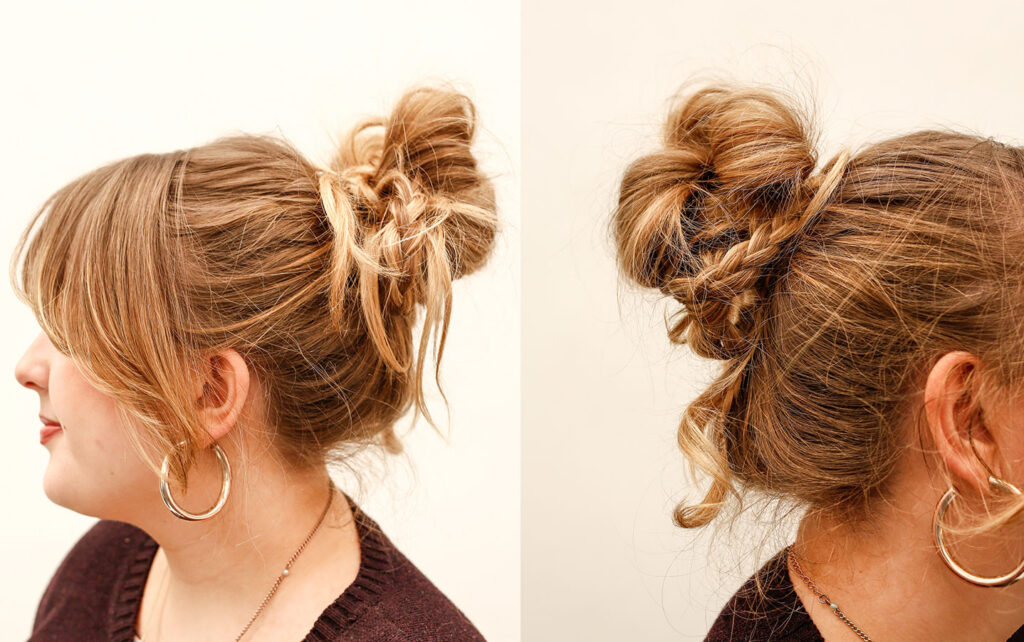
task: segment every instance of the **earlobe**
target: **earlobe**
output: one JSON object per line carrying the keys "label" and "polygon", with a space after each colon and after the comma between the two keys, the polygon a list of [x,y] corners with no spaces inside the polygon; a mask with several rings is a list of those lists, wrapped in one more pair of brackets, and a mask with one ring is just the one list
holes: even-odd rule
{"label": "earlobe", "polygon": [[929,373],[925,387],[925,411],[927,427],[938,454],[953,477],[954,483],[961,483],[983,493],[991,492],[989,481],[991,463],[996,461],[996,445],[980,413],[973,410],[981,406],[973,382],[980,361],[974,355],[963,351],[954,351],[943,355]]}

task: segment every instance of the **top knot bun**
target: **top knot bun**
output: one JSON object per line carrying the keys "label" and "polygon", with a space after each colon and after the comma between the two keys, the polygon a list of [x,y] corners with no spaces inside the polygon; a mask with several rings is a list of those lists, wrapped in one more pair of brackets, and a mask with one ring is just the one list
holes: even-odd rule
{"label": "top knot bun", "polygon": [[753,88],[709,87],[696,92],[673,109],[664,129],[664,148],[633,163],[624,174],[613,228],[620,263],[626,275],[644,286],[656,288],[684,304],[687,314],[674,325],[669,336],[707,358],[725,359],[747,354],[756,342],[756,304],[769,294],[768,280],[782,268],[796,240],[832,192],[845,163],[830,163],[834,171],[811,177],[818,160],[807,119],[779,93]]}
{"label": "top knot bun", "polygon": [[427,307],[426,328],[447,319],[451,281],[481,267],[491,253],[498,226],[493,185],[479,170],[471,149],[476,123],[475,107],[465,95],[444,89],[424,88],[406,92],[388,117],[366,120],[348,133],[331,165],[332,171],[320,174],[320,187],[326,212],[335,230],[335,283],[331,307],[340,324],[354,271],[359,285],[358,297],[371,335],[390,367],[404,371],[412,364],[399,356],[408,350],[392,345],[389,316],[414,317],[416,303]]}

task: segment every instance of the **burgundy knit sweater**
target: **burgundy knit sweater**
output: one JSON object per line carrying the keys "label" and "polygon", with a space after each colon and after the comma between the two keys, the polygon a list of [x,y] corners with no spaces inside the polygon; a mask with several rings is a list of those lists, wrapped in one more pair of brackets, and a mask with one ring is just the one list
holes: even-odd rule
{"label": "burgundy knit sweater", "polygon": [[[823,642],[823,638],[796,593],[788,572],[785,549],[783,549],[742,586],[724,607],[705,638],[705,642]],[[1008,642],[1024,642],[1024,626],[1012,635]],[[757,587],[757,578],[761,580],[761,592]],[[885,632],[876,632],[880,636]]]}
{"label": "burgundy knit sweater", "polygon": [[[74,546],[57,569],[41,599],[29,642],[132,642],[143,590],[158,544],[144,531],[123,521],[99,520]],[[353,505],[361,551],[360,567],[354,582],[313,622],[302,642],[353,641],[409,642],[446,641],[483,641],[483,637],[460,610],[451,603],[388,539],[365,513]]]}

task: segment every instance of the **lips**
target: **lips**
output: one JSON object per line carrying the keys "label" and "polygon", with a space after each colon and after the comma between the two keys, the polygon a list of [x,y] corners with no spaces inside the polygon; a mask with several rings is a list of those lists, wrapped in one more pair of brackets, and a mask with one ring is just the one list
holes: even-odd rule
{"label": "lips", "polygon": [[62,426],[55,424],[45,424],[40,431],[40,443],[44,444],[51,438],[62,431]]}

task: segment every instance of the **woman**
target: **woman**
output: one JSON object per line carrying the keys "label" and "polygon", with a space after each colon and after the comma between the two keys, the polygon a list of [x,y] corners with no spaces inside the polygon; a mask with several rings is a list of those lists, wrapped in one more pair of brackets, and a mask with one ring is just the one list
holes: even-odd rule
{"label": "woman", "polygon": [[[34,311],[43,330],[16,366],[17,381],[40,396],[41,439],[51,454],[43,488],[53,502],[101,520],[82,537],[57,570],[39,606],[31,640],[450,640],[482,640],[478,631],[333,483],[328,470],[362,446],[400,447],[392,426],[410,407],[427,416],[422,383],[432,335],[438,362],[448,326],[452,280],[481,267],[492,249],[497,227],[493,189],[470,153],[476,114],[468,98],[443,89],[420,89],[404,95],[388,118],[365,122],[353,130],[328,168],[317,168],[283,140],[257,136],[230,137],[188,150],[136,156],[95,170],[55,192],[25,231],[14,256],[23,265],[14,290]],[[422,333],[413,337],[419,308],[425,312]]]}
{"label": "woman", "polygon": [[726,605],[712,627],[707,640],[1024,640],[1024,530],[1019,526],[1024,500],[1024,334],[1024,150],[968,134],[934,130],[911,133],[838,154],[819,168],[808,119],[785,93],[744,86],[710,86],[691,93],[673,109],[665,129],[663,148],[633,163],[625,173],[613,225],[620,267],[628,277],[681,303],[668,335],[700,356],[722,363],[719,375],[686,409],[678,431],[678,444],[711,484],[702,502],[677,507],[674,521],[684,529],[705,526],[748,492],[805,507],[796,539],[753,576]]}

